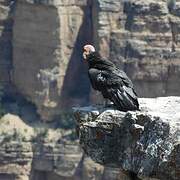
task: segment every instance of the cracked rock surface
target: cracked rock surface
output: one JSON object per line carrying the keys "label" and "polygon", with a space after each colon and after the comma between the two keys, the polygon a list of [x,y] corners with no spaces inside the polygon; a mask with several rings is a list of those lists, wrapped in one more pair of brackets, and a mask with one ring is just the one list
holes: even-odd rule
{"label": "cracked rock surface", "polygon": [[168,180],[176,180],[180,179],[180,104],[180,97],[164,97],[162,98],[145,98],[139,99],[141,107],[141,111],[130,112],[123,112],[113,109],[98,107],[84,107],[75,109],[75,117],[77,121],[77,130],[79,135],[80,143],[86,154],[90,156],[95,161],[103,165],[113,167],[118,167],[130,172],[137,174],[139,178],[143,179],[146,178],[154,178]]}

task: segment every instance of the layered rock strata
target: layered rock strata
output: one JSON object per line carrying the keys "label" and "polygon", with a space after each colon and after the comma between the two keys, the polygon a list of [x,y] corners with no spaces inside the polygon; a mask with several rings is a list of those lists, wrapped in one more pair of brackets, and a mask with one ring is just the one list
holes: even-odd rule
{"label": "layered rock strata", "polygon": [[148,1],[138,0],[126,1],[116,0],[110,3],[105,0],[99,0],[94,14],[96,35],[96,42],[102,55],[108,57],[124,70],[125,70],[134,83],[139,95],[143,97],[152,97],[172,95],[179,95],[179,79],[178,77],[180,73],[179,50],[179,28],[180,16],[179,12],[180,2],[175,0],[175,5],[170,8],[168,1],[163,0],[159,1],[149,0]]}
{"label": "layered rock strata", "polygon": [[110,1],[102,0],[94,1],[88,0],[66,1],[50,1],[18,0],[16,7],[16,12],[14,18],[15,23],[13,27],[13,82],[16,86],[19,92],[36,105],[39,113],[44,120],[53,120],[59,113],[59,109],[67,108],[73,105],[82,105],[90,102],[96,102],[98,103],[102,101],[96,93],[92,92],[87,75],[87,68],[82,59],[82,48],[85,43],[93,43],[103,56],[110,59],[126,72],[133,81],[139,95],[143,97],[152,97],[172,95],[179,95],[179,78],[180,73],[179,52],[179,4],[180,2],[176,1],[176,5],[170,8],[166,1],[158,1],[150,0],[146,1],[140,0],[124,1],[120,0]]}
{"label": "layered rock strata", "polygon": [[88,157],[83,153],[79,146],[77,139],[72,138],[73,130],[64,130],[61,128],[54,128],[43,123],[31,122],[24,121],[19,117],[15,115],[11,114],[5,114],[0,120],[0,180],[69,180],[90,180],[94,179],[99,180],[106,180],[107,178],[111,180],[130,180],[128,174],[121,172],[118,168],[114,169],[110,168],[105,168],[101,165],[94,162]]}

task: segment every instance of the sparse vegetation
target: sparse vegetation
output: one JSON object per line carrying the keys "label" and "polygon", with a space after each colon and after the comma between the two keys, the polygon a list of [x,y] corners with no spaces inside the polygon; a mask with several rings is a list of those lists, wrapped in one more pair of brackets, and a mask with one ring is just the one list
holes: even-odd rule
{"label": "sparse vegetation", "polygon": [[149,36],[145,36],[144,39],[145,42],[150,43],[152,42],[152,40]]}
{"label": "sparse vegetation", "polygon": [[4,87],[2,86],[0,86],[0,117],[2,117],[5,113],[5,111],[2,104],[2,98],[4,94]]}
{"label": "sparse vegetation", "polygon": [[26,139],[24,135],[19,132],[15,127],[14,130],[12,131],[14,131],[12,136],[12,140],[20,142],[25,141],[25,139]]}
{"label": "sparse vegetation", "polygon": [[35,128],[34,131],[36,135],[32,138],[32,141],[35,141],[33,142],[37,141],[41,141],[41,142],[45,140],[48,136],[48,128]]}
{"label": "sparse vegetation", "polygon": [[75,121],[73,116],[73,112],[71,111],[62,111],[59,116],[55,118],[56,123],[56,127],[58,128],[67,129],[65,130],[70,129],[76,128],[75,127]]}
{"label": "sparse vegetation", "polygon": [[72,141],[77,140],[78,136],[77,138],[77,135],[75,128],[73,131],[72,129],[72,132],[69,136],[70,140]]}
{"label": "sparse vegetation", "polygon": [[12,135],[10,134],[5,133],[7,132],[2,132],[1,135],[1,141],[0,142],[1,144],[10,142],[12,139]]}
{"label": "sparse vegetation", "polygon": [[27,133],[28,131],[27,127],[26,129],[25,127],[24,132]]}
{"label": "sparse vegetation", "polygon": [[0,135],[1,139],[0,137],[0,142],[1,144],[5,143],[9,143],[11,141],[18,141],[19,142],[26,141],[26,137],[22,134],[16,129],[14,128],[12,132],[10,133],[2,131]]}

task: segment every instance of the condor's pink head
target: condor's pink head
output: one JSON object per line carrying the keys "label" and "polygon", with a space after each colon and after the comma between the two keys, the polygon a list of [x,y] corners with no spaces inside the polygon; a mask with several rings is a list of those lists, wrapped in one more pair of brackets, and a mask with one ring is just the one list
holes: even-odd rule
{"label": "condor's pink head", "polygon": [[83,58],[86,59],[87,59],[87,56],[93,52],[95,52],[95,50],[94,46],[90,45],[85,45],[83,48]]}

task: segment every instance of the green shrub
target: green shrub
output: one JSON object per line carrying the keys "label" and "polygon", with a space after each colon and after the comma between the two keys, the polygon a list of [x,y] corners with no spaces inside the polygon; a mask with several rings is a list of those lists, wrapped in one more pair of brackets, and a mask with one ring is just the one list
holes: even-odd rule
{"label": "green shrub", "polygon": [[24,140],[22,139],[25,139],[25,136],[22,134],[21,133],[18,129],[14,128],[13,131],[12,140],[20,142]]}
{"label": "green shrub", "polygon": [[25,127],[24,132],[27,133],[28,131],[27,127],[26,129]]}
{"label": "green shrub", "polygon": [[34,128],[34,131],[36,135],[33,137],[32,136],[32,141],[35,142],[44,141],[44,138],[45,140],[48,136],[48,128]]}
{"label": "green shrub", "polygon": [[1,144],[8,143],[12,141],[16,141],[20,143],[23,141],[26,141],[26,137],[18,131],[19,130],[14,128],[11,133],[3,132],[5,131],[1,132],[0,136],[1,138]]}
{"label": "green shrub", "polygon": [[74,118],[73,113],[72,111],[62,111],[59,116],[58,115],[55,119],[56,123],[56,127],[58,128],[67,129],[65,130],[70,129],[76,128],[75,127],[75,122]]}
{"label": "green shrub", "polygon": [[75,129],[73,130],[72,131],[70,135],[69,134],[69,139],[72,141],[79,139],[78,138],[77,134]]}
{"label": "green shrub", "polygon": [[12,139],[12,135],[5,132],[2,132],[0,136],[1,136],[1,144],[8,143],[11,141],[12,141],[13,137]]}

